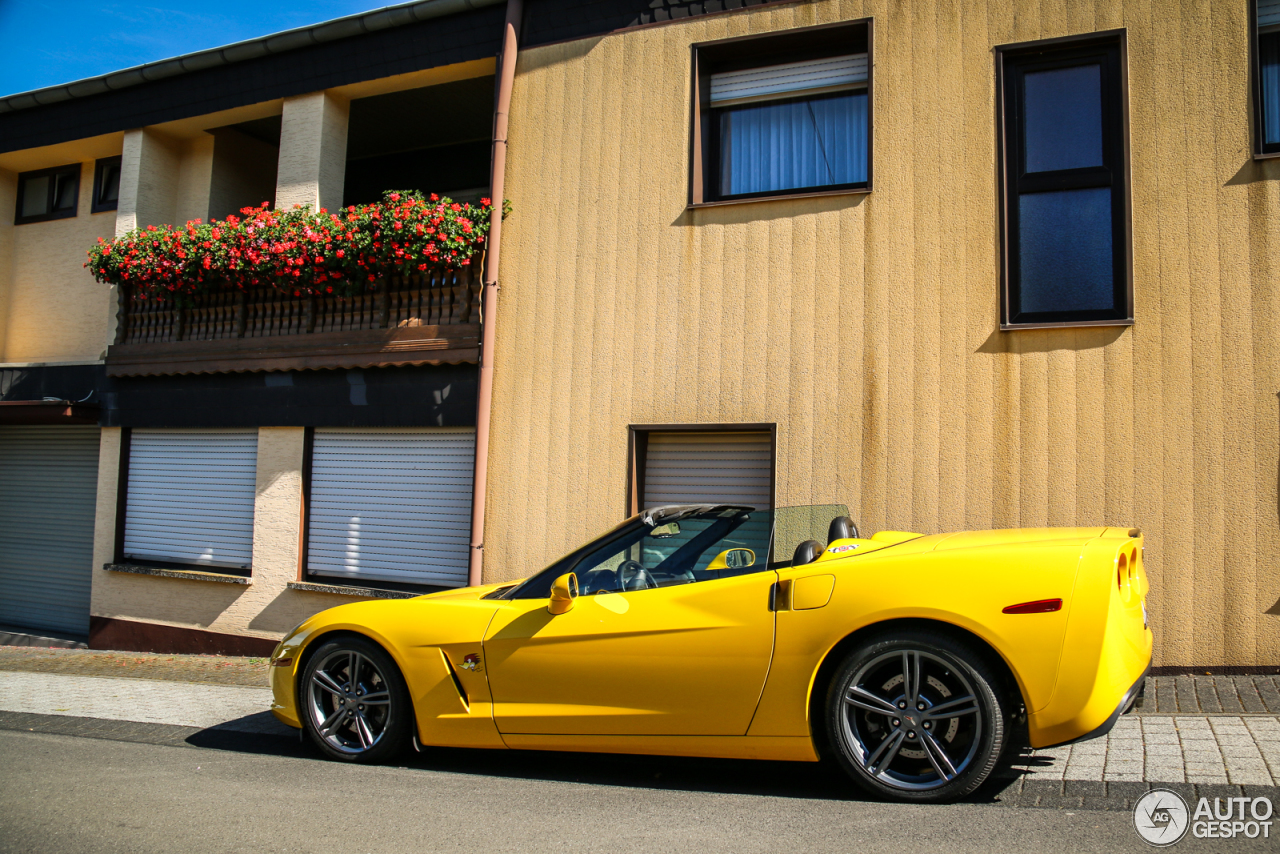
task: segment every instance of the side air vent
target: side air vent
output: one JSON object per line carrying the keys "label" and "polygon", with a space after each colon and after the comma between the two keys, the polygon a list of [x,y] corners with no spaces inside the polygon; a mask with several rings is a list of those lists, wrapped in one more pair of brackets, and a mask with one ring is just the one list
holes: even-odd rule
{"label": "side air vent", "polygon": [[463,704],[469,712],[470,706],[469,697],[448,655],[442,650],[441,652],[445,665]]}

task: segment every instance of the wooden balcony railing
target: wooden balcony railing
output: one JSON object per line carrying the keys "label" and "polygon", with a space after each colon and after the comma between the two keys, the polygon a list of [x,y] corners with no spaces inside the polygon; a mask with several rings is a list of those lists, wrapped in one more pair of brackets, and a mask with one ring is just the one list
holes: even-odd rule
{"label": "wooden balcony railing", "polygon": [[472,362],[478,360],[480,284],[474,265],[457,271],[445,270],[407,277],[391,276],[379,280],[374,290],[352,298],[286,296],[271,288],[218,292],[197,296],[193,306],[176,307],[172,300],[141,299],[120,287],[115,341],[107,353],[107,374],[114,376],[196,373],[226,371],[281,370]]}

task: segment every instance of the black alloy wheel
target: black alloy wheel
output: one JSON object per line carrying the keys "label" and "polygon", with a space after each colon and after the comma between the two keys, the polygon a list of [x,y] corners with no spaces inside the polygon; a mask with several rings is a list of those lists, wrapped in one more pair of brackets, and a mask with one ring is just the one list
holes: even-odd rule
{"label": "black alloy wheel", "polygon": [[312,741],[330,758],[351,762],[370,763],[386,761],[403,752],[408,745],[413,726],[412,707],[404,681],[396,664],[380,646],[364,638],[345,636],[324,643],[310,658],[299,681],[298,704],[305,729]]}
{"label": "black alloy wheel", "polygon": [[998,679],[986,656],[966,643],[937,632],[912,631],[870,641],[847,656],[830,684],[825,717],[828,739],[841,766],[860,787],[882,797],[914,802],[950,802],[972,793],[989,777],[1006,745],[1005,706]]}

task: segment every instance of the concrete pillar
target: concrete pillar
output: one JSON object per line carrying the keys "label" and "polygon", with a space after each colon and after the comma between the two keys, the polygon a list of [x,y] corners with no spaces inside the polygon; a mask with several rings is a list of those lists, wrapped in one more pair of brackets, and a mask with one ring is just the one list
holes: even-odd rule
{"label": "concrete pillar", "polygon": [[179,225],[197,219],[207,221],[210,215],[215,139],[211,134],[202,134],[197,137],[186,141],[182,147],[182,152],[173,225]]}
{"label": "concrete pillar", "polygon": [[11,171],[0,169],[0,362],[8,361],[6,355],[9,309],[12,296],[14,267],[15,263],[14,229],[12,213],[16,208],[17,174]]}
{"label": "concrete pillar", "polygon": [[123,143],[120,187],[116,221],[116,235],[120,236],[130,230],[142,226],[171,224],[175,221],[181,174],[182,147],[180,143],[150,129],[144,128],[125,132]]}
{"label": "concrete pillar", "polygon": [[323,91],[285,99],[283,107],[282,127],[276,189],[276,209],[287,209],[296,204],[336,210],[342,203],[349,109],[349,101],[340,95]]}
{"label": "concrete pillar", "polygon": [[101,570],[103,566],[114,561],[116,544],[116,527],[119,479],[123,432],[120,427],[102,427],[100,434],[100,445],[93,546],[90,614],[97,616],[113,616],[107,603],[110,578]]}

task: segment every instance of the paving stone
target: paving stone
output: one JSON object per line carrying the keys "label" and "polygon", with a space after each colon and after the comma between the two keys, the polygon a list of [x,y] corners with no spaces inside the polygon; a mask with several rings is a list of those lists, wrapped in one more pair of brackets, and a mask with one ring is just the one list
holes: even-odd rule
{"label": "paving stone", "polygon": [[1082,797],[1060,796],[1044,796],[1037,800],[1036,805],[1043,808],[1063,810],[1082,809]]}
{"label": "paving stone", "polygon": [[1237,677],[1223,676],[1212,677],[1217,696],[1222,711],[1230,713],[1239,713],[1245,710],[1238,695]]}
{"label": "paving stone", "polygon": [[[211,727],[254,716],[270,710],[271,689],[111,677],[80,676],[41,672],[0,671],[0,710],[83,717],[104,721],[127,721],[201,727]],[[262,718],[256,718],[250,723],[255,730],[262,726]]]}
{"label": "paving stone", "polygon": [[269,688],[269,668],[266,658],[204,655],[169,655],[77,649],[60,649],[0,646],[0,671],[48,672],[67,675],[123,677],[164,681],[191,682]]}
{"label": "paving stone", "polygon": [[1269,677],[1254,677],[1253,682],[1268,712],[1272,714],[1280,714],[1280,686],[1277,682],[1275,676]]}
{"label": "paving stone", "polygon": [[1036,779],[1029,779],[1024,781],[1020,794],[1025,798],[1058,797],[1063,796],[1063,783],[1059,781],[1052,781]]}

